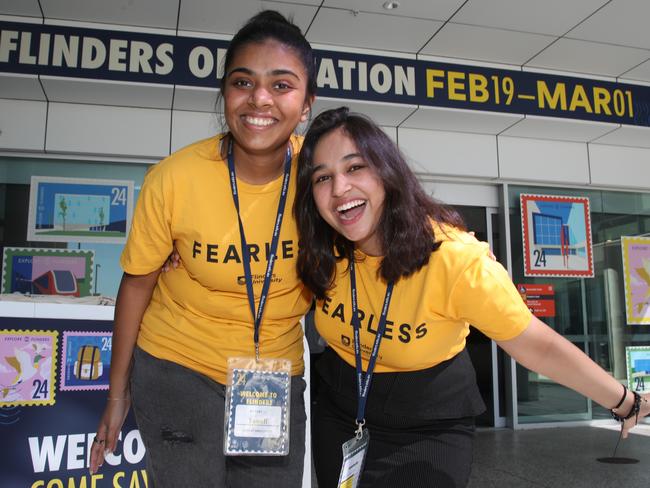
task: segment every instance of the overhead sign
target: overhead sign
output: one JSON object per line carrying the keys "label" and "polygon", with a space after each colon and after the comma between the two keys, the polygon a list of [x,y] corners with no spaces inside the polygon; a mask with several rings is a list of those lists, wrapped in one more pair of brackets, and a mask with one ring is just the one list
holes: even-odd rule
{"label": "overhead sign", "polygon": [[[645,126],[650,126],[650,87],[564,76],[344,52],[317,50],[319,95],[333,98],[523,114],[528,114]],[[229,41],[201,38],[35,24],[0,22],[0,71],[16,73],[209,87],[218,87],[222,63]]]}

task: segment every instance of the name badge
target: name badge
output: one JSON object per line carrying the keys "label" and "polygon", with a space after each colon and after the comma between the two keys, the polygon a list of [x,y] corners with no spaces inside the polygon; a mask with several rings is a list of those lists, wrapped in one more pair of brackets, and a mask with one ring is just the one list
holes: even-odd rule
{"label": "name badge", "polygon": [[343,457],[343,461],[338,483],[338,488],[356,488],[359,486],[369,442],[369,434],[367,429],[362,429],[361,435],[353,438],[347,441],[342,445]]}
{"label": "name badge", "polygon": [[228,372],[226,390],[226,397],[224,451],[226,455],[284,456],[289,453],[289,437],[291,361],[282,359],[229,358],[228,363]]}

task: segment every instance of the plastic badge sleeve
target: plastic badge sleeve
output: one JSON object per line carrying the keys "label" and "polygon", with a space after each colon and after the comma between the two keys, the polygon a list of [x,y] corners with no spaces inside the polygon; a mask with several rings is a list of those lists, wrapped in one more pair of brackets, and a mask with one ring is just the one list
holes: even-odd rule
{"label": "plastic badge sleeve", "polygon": [[291,361],[284,359],[259,359],[251,358],[229,358],[228,363],[224,433],[224,451],[226,455],[285,456],[289,453]]}

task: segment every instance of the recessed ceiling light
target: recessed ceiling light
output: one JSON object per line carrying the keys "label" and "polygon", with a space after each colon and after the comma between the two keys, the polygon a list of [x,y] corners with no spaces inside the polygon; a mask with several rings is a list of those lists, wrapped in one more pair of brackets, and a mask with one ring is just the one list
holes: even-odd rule
{"label": "recessed ceiling light", "polygon": [[385,1],[387,2],[383,3],[383,8],[387,10],[391,10],[396,9],[400,6],[400,3],[397,1]]}

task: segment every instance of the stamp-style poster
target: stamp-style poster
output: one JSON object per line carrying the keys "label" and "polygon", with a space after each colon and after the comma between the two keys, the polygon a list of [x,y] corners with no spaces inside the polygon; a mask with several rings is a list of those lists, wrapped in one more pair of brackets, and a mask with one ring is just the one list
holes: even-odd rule
{"label": "stamp-style poster", "polygon": [[133,211],[134,187],[133,181],[32,176],[31,181],[28,226],[28,241],[125,243]]}
{"label": "stamp-style poster", "polygon": [[627,324],[650,324],[650,237],[628,237],[622,236],[621,241],[624,275],[624,280],[626,307]]}
{"label": "stamp-style poster", "polygon": [[1,293],[15,293],[47,295],[61,295],[82,297],[91,295],[93,288],[93,266],[94,252],[90,250],[23,248],[6,247],[3,252]]}
{"label": "stamp-style poster", "polygon": [[633,346],[631,347],[626,347],[626,360],[628,384],[628,388],[639,393],[646,393],[650,392],[650,346]]}
{"label": "stamp-style poster", "polygon": [[107,390],[109,386],[109,378],[112,341],[112,332],[64,331],[61,361],[60,391],[77,390]]}
{"label": "stamp-style poster", "polygon": [[20,330],[0,330],[0,407],[14,406],[53,405],[55,401],[55,370],[57,358],[57,340],[58,332],[54,331]]}
{"label": "stamp-style poster", "polygon": [[589,199],[584,197],[574,197],[520,194],[524,264],[524,276],[567,277],[594,277],[590,216]]}

